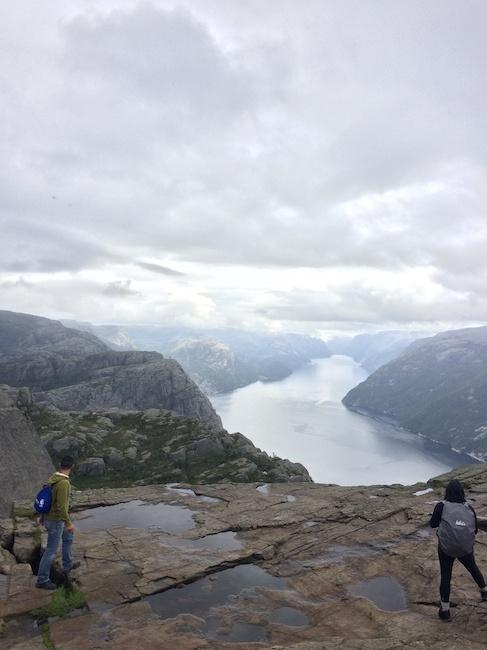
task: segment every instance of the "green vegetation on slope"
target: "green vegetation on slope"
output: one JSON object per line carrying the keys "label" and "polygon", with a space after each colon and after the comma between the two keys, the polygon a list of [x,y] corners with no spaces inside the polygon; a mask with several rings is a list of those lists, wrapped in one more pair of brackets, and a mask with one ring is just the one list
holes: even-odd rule
{"label": "green vegetation on slope", "polygon": [[231,435],[224,431],[216,431],[203,422],[177,416],[173,412],[153,409],[146,411],[118,411],[98,413],[72,412],[68,413],[50,409],[36,409],[31,417],[55,464],[68,452],[77,460],[77,466],[72,485],[80,489],[105,486],[120,487],[153,483],[183,482],[204,483],[232,480],[236,482],[261,481],[310,480],[306,470],[301,466],[269,456],[253,446],[249,440],[239,434]]}

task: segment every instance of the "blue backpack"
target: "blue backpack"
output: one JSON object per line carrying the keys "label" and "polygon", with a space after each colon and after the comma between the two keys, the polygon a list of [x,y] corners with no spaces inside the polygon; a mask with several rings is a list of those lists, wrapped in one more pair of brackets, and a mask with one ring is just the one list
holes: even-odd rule
{"label": "blue backpack", "polygon": [[46,514],[50,512],[52,504],[52,486],[46,483],[38,493],[35,499],[34,504],[34,508],[37,513],[42,514]]}

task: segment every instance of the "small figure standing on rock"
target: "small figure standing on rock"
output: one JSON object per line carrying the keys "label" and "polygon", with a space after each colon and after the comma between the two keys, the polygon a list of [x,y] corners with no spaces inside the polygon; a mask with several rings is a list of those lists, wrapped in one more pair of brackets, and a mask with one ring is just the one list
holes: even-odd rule
{"label": "small figure standing on rock", "polygon": [[487,601],[487,588],[484,577],[476,564],[473,549],[476,535],[478,531],[476,511],[466,502],[464,489],[460,481],[455,479],[449,482],[445,491],[445,500],[436,504],[430,522],[431,528],[437,528],[438,546],[438,553],[441,574],[440,591],[441,602],[439,612],[439,618],[446,621],[450,621],[450,588],[453,564],[456,558],[467,569],[479,587],[482,601]]}
{"label": "small figure standing on rock", "polygon": [[50,571],[52,563],[62,541],[62,563],[64,571],[68,573],[80,566],[80,562],[73,562],[72,553],[72,547],[75,528],[69,516],[70,482],[70,476],[75,460],[70,456],[64,456],[60,464],[60,471],[56,472],[50,477],[48,482],[52,489],[52,504],[48,513],[43,516],[43,521],[48,533],[47,545],[41,559],[38,571],[36,586],[43,589],[52,590],[56,589],[56,585],[50,580]]}

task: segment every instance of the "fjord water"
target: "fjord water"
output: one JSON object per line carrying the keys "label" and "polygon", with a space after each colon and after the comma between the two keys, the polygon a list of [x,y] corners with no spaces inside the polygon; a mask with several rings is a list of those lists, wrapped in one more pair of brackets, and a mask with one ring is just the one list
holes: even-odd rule
{"label": "fjord water", "polygon": [[350,357],[336,355],[330,358],[314,360],[281,381],[265,383],[257,382],[229,393],[212,396],[211,400],[226,429],[232,432],[238,431],[249,437],[256,446],[266,451],[305,465],[315,482],[345,485],[363,485],[397,483],[410,484],[428,479],[462,464],[474,462],[470,457],[450,451],[446,447],[427,440],[389,424],[349,411],[341,404],[341,400],[348,391],[367,377],[367,372]]}

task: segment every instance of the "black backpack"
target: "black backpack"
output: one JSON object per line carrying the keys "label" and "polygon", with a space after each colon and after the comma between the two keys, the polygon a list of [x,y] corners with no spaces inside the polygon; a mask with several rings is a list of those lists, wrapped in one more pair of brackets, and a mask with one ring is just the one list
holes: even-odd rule
{"label": "black backpack", "polygon": [[451,557],[461,557],[469,554],[473,552],[475,537],[475,516],[473,510],[465,503],[458,503],[445,501],[443,507],[442,515],[439,527],[437,533],[440,547],[445,553]]}

